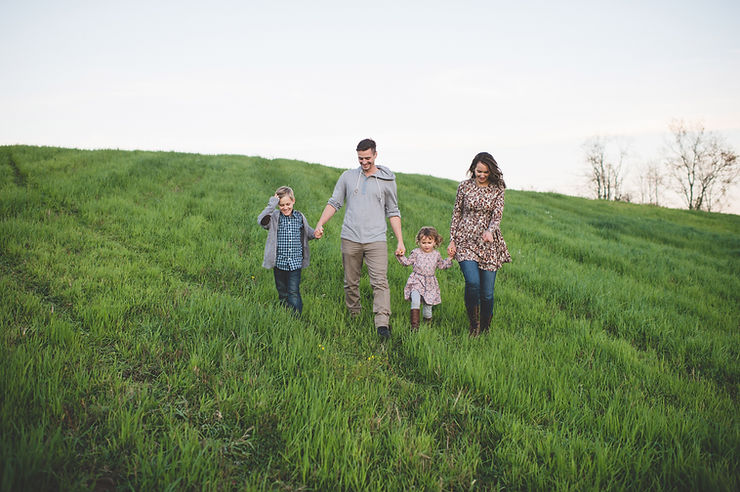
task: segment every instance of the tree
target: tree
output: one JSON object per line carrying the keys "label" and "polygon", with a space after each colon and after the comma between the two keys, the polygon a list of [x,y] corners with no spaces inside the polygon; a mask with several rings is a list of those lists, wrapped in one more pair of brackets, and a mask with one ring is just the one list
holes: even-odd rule
{"label": "tree", "polygon": [[665,182],[664,177],[659,165],[654,162],[649,162],[639,177],[641,202],[656,205],[660,205],[660,196]]}
{"label": "tree", "polygon": [[710,211],[721,207],[721,201],[740,174],[740,167],[737,154],[718,134],[706,131],[701,122],[690,126],[679,119],[669,125],[671,136],[668,145],[666,163],[676,189],[683,197],[688,209]]}
{"label": "tree", "polygon": [[584,142],[585,160],[588,165],[588,179],[592,190],[598,199],[609,200],[620,200],[624,199],[622,188],[624,177],[624,161],[627,155],[627,149],[620,144],[615,152],[607,153],[607,146],[613,146],[612,140],[608,138],[595,136]]}

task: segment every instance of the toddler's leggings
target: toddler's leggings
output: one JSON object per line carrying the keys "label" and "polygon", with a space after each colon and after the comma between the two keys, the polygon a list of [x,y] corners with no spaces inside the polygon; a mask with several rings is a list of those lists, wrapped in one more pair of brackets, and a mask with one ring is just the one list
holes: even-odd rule
{"label": "toddler's leggings", "polygon": [[432,318],[432,306],[425,303],[419,292],[414,290],[410,295],[411,305],[411,309],[420,309],[421,306],[423,306],[423,310],[422,314],[424,318]]}

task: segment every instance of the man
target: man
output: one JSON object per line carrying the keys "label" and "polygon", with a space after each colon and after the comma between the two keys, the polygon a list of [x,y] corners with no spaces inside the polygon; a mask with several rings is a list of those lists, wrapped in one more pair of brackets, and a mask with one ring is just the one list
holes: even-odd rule
{"label": "man", "polygon": [[360,167],[345,171],[340,177],[315,229],[315,237],[320,238],[323,234],[323,225],[346,203],[346,209],[341,235],[341,243],[344,278],[345,302],[351,316],[358,316],[361,310],[359,286],[363,260],[367,266],[369,279],[374,293],[373,310],[375,315],[374,322],[379,336],[384,339],[390,338],[389,320],[390,316],[390,294],[387,277],[388,255],[386,240],[386,217],[397,240],[396,254],[405,254],[394,174],[388,168],[374,164],[377,156],[375,141],[365,138],[356,147]]}

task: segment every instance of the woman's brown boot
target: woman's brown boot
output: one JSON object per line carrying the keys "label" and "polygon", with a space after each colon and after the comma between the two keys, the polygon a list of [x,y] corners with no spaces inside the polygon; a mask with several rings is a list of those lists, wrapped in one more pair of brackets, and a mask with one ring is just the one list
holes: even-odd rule
{"label": "woman's brown boot", "polygon": [[410,312],[410,318],[411,328],[413,331],[417,331],[419,327],[420,319],[420,309],[411,309]]}
{"label": "woman's brown boot", "polygon": [[469,337],[475,337],[479,336],[480,332],[479,307],[478,305],[471,307],[466,307],[469,320]]}
{"label": "woman's brown boot", "polygon": [[488,332],[490,327],[492,316],[493,315],[485,315],[481,318],[480,325],[480,330],[481,334],[484,334]]}

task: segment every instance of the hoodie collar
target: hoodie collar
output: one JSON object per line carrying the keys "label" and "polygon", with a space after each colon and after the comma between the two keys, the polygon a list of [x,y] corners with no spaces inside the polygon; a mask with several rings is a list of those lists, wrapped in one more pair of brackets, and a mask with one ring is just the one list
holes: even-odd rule
{"label": "hoodie collar", "polygon": [[[394,180],[395,176],[393,172],[388,168],[384,166],[380,165],[376,165],[377,171],[373,174],[366,177],[370,178],[374,177],[380,179],[390,181]],[[364,176],[364,174],[361,166],[358,166],[358,172]]]}

